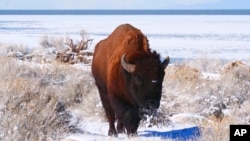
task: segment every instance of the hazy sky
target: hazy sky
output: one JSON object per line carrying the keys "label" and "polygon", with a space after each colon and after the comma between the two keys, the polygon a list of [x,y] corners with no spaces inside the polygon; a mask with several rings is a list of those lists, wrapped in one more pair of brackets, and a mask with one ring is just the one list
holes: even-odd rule
{"label": "hazy sky", "polygon": [[250,9],[250,0],[0,0],[0,10],[7,9]]}

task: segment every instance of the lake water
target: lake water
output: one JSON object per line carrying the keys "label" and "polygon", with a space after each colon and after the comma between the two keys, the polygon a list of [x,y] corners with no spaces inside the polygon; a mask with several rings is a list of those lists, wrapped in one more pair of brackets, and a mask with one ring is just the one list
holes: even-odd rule
{"label": "lake water", "polygon": [[129,23],[138,28],[148,37],[150,46],[153,49],[159,52],[164,56],[168,55],[173,58],[196,58],[203,57],[239,60],[245,60],[250,58],[250,15],[166,15],[102,15],[24,15],[12,15],[0,14],[0,42],[5,43],[12,43],[21,44],[30,47],[34,47],[38,46],[41,39],[44,35],[66,37],[67,34],[75,40],[80,40],[80,31],[84,29],[93,41],[92,48],[93,49],[96,43],[105,38],[119,25],[125,23]]}

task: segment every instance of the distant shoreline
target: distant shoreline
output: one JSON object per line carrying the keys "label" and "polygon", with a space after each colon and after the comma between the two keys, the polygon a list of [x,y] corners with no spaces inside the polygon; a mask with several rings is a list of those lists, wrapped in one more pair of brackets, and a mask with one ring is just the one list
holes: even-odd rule
{"label": "distant shoreline", "polygon": [[237,9],[231,9],[217,10],[213,9],[215,10],[0,10],[0,15],[250,15],[250,9],[245,9],[241,10]]}

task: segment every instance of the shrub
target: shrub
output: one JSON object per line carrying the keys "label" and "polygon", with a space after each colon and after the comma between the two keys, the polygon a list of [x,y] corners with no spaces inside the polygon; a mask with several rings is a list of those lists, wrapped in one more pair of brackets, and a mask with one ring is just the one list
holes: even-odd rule
{"label": "shrub", "polygon": [[29,62],[15,60],[14,58],[2,57],[0,58],[1,70],[0,75],[1,79],[0,88],[0,120],[1,118],[0,127],[0,139],[7,140],[47,140],[51,139],[56,140],[63,138],[69,133],[76,132],[80,132],[82,131],[78,128],[80,120],[78,117],[75,121],[71,120],[74,118],[72,112],[70,111],[71,107],[75,107],[80,104],[86,106],[86,109],[94,109],[97,103],[90,103],[84,100],[87,97],[99,98],[96,96],[89,95],[90,91],[94,88],[93,80],[90,74],[80,67],[74,66],[64,65],[56,63],[50,64],[40,64]]}

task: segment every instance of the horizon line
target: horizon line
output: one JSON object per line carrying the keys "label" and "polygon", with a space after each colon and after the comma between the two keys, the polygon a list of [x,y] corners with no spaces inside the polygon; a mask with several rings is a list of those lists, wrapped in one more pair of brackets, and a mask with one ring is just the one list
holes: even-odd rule
{"label": "horizon line", "polygon": [[120,11],[127,10],[131,11],[136,10],[141,11],[139,10],[143,11],[146,10],[163,11],[163,10],[165,11],[180,10],[186,10],[184,11],[188,10],[186,11],[191,10],[250,10],[250,9],[0,9],[0,11],[11,10],[11,11],[18,10],[40,10],[38,11],[43,10],[56,10],[54,11],[63,10],[70,10],[75,11],[80,10],[84,11],[87,10],[85,11],[93,10],[98,11],[98,10],[102,11],[109,10]]}
{"label": "horizon line", "polygon": [[0,15],[250,15],[250,9],[95,9],[50,9],[21,9],[9,10],[11,9],[7,10],[0,10]]}

